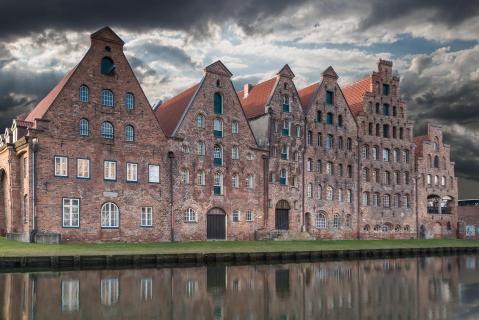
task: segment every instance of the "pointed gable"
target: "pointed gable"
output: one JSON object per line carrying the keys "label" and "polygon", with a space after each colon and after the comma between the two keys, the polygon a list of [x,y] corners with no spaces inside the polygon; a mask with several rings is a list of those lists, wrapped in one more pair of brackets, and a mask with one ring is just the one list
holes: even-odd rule
{"label": "pointed gable", "polygon": [[42,119],[45,114],[66,85],[75,71],[77,70],[78,65],[68,72],[64,77],[36,106],[28,115],[25,119],[26,121],[34,123],[35,119]]}
{"label": "pointed gable", "polygon": [[173,136],[174,132],[187,108],[191,103],[195,94],[200,86],[201,82],[180,93],[176,96],[170,99],[159,106],[155,111],[155,115],[159,122],[162,129],[168,137]]}
{"label": "pointed gable", "polygon": [[317,95],[317,91],[318,91],[320,87],[320,83],[318,82],[299,90],[299,92],[298,92],[301,104],[303,108],[305,114],[307,114],[314,99]]}
{"label": "pointed gable", "polygon": [[265,107],[269,102],[273,93],[275,88],[278,81],[278,76],[253,86],[246,97],[244,97],[244,92],[242,91],[238,92],[241,104],[247,119],[251,119],[262,115],[266,113]]}
{"label": "pointed gable", "polygon": [[232,75],[232,74],[226,66],[219,60],[207,66],[204,70],[206,72],[217,74],[223,76],[229,77],[229,79]]}
{"label": "pointed gable", "polygon": [[124,41],[109,27],[107,26],[90,35],[92,36],[89,37],[93,40],[93,39],[116,43],[122,45],[124,45]]}
{"label": "pointed gable", "polygon": [[372,92],[372,82],[369,76],[368,77],[346,86],[342,90],[348,104],[354,116],[357,116],[363,109],[363,105],[364,101],[363,97],[366,92]]}
{"label": "pointed gable", "polygon": [[321,75],[324,77],[330,77],[336,80],[339,78],[339,77],[335,71],[332,66],[329,66],[328,68],[323,71]]}
{"label": "pointed gable", "polygon": [[281,70],[277,73],[277,75],[292,79],[295,77],[295,76],[288,64],[285,64]]}

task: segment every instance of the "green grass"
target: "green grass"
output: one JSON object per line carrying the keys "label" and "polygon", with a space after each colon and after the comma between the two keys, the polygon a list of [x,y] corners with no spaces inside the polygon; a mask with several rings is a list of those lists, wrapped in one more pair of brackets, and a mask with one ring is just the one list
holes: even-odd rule
{"label": "green grass", "polygon": [[261,252],[284,251],[303,251],[326,250],[357,249],[402,248],[456,247],[473,246],[479,246],[479,241],[471,240],[327,240],[305,241],[208,241],[169,243],[113,243],[91,244],[71,244],[51,245],[33,244],[6,240],[0,237],[0,256],[30,256],[73,255],[103,255],[126,254],[147,254],[170,253],[210,253],[233,252]]}

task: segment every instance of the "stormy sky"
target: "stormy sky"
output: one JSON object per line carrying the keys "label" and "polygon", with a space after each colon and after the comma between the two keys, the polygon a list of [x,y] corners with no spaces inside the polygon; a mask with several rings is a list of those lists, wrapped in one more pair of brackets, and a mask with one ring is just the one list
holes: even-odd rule
{"label": "stormy sky", "polygon": [[391,59],[401,78],[401,96],[407,102],[411,118],[416,121],[416,133],[423,133],[425,121],[435,121],[444,125],[445,141],[452,146],[452,157],[456,164],[456,175],[460,177],[460,198],[479,198],[479,2],[467,0],[389,0],[319,0],[271,0],[267,1],[249,0],[187,0],[165,1],[86,0],[68,2],[57,0],[28,1],[14,0],[0,0],[0,130],[11,123],[13,117],[29,111],[84,54],[89,45],[89,34],[106,25],[111,26],[125,41],[126,54],[151,103],[170,97],[199,79],[205,66],[220,58],[233,73],[235,85],[239,88],[246,82],[254,83],[267,78],[278,71],[285,63],[289,63],[296,75],[295,82],[300,88],[319,79],[322,71],[331,64],[340,76],[340,83],[345,84],[363,77],[375,68],[378,58]]}

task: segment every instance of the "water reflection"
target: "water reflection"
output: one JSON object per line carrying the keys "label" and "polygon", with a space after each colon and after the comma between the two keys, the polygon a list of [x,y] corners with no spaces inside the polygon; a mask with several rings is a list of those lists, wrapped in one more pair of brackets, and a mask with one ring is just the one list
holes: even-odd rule
{"label": "water reflection", "polygon": [[0,274],[0,319],[272,319],[479,319],[479,256],[454,256],[419,258],[309,263],[276,265],[240,266],[220,266],[181,268],[56,272]]}

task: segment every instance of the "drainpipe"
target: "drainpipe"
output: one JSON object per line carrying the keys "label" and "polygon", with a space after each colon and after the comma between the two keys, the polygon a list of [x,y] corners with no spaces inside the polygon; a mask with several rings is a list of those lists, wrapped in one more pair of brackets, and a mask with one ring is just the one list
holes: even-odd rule
{"label": "drainpipe", "polygon": [[269,159],[268,155],[264,154],[262,157],[263,161],[263,185],[264,183],[263,207],[264,213],[263,226],[266,230],[267,226],[268,214],[268,204],[269,184]]}
{"label": "drainpipe", "polygon": [[361,212],[360,208],[362,196],[361,179],[361,174],[360,176],[361,168],[361,160],[360,148],[361,140],[359,137],[359,125],[357,128],[357,140],[356,138],[357,144],[357,168],[356,172],[357,190],[358,190],[356,199],[357,205],[357,233],[356,237],[359,241],[360,239],[360,212]]}
{"label": "drainpipe", "polygon": [[174,185],[173,180],[173,163],[175,156],[173,152],[169,150],[168,154],[169,164],[169,170],[170,190],[170,213],[171,219],[170,224],[171,222],[170,229],[170,239],[173,243],[174,239],[174,209],[173,188]]}
{"label": "drainpipe", "polygon": [[306,149],[307,129],[308,129],[307,124],[307,118],[308,117],[304,116],[304,129],[302,147],[302,198],[302,221],[301,232],[305,232],[306,231],[305,222],[305,161]]}
{"label": "drainpipe", "polygon": [[36,170],[35,172],[36,164],[36,153],[38,150],[38,139],[33,137],[32,142],[32,195],[32,229],[30,237],[30,241],[34,243],[35,234],[37,233],[36,226],[36,200],[35,195],[36,197],[35,190],[36,186],[35,185],[36,181],[35,183]]}
{"label": "drainpipe", "polygon": [[268,142],[267,146],[268,150],[267,156],[268,155],[267,163],[266,167],[268,171],[267,170],[265,178],[266,184],[266,196],[265,194],[266,201],[265,205],[266,209],[265,214],[265,226],[266,228],[265,233],[268,228],[269,218],[269,159],[271,158],[271,154],[272,132],[273,110],[270,106],[268,109]]}

